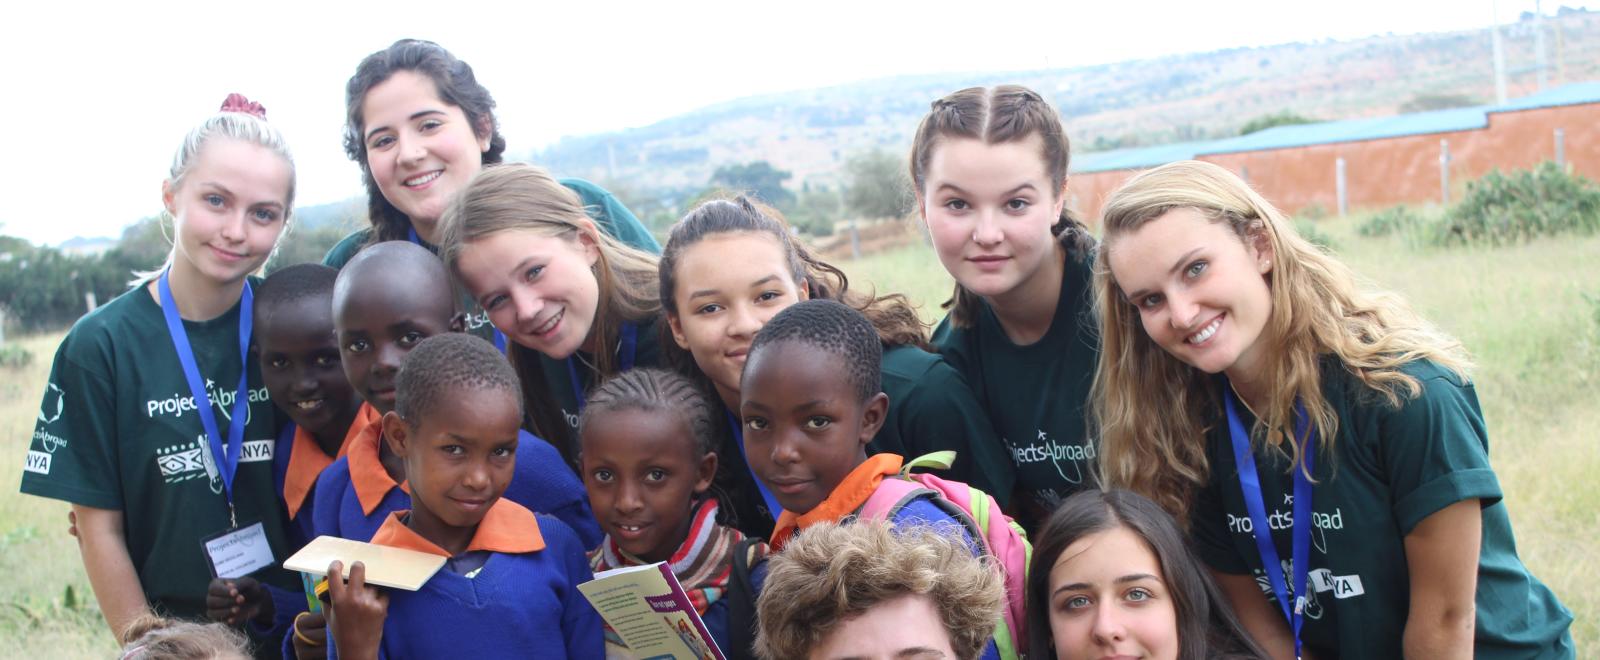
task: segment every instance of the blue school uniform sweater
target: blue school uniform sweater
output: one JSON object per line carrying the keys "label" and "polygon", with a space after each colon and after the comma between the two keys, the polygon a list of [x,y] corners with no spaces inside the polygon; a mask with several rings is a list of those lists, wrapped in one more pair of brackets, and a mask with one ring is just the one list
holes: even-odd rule
{"label": "blue school uniform sweater", "polygon": [[[416,592],[391,590],[379,658],[522,658],[596,660],[604,657],[602,619],[576,587],[592,578],[584,549],[576,534],[557,518],[531,512],[504,499],[493,506],[468,552],[475,549],[492,517],[520,522],[508,526],[542,539],[542,549],[524,552],[491,551],[484,565],[470,578],[442,569]],[[337,658],[337,639],[329,647],[329,658]],[[393,524],[398,524],[398,514],[391,514]]]}
{"label": "blue school uniform sweater", "polygon": [[[373,424],[352,440],[346,456],[340,458],[323,471],[314,491],[311,538],[326,535],[361,541],[370,541],[390,512],[411,509],[410,494],[387,476],[378,460],[381,425]],[[585,547],[597,546],[603,535],[590,508],[584,487],[552,445],[522,430],[519,434],[515,471],[503,497],[537,512],[548,514],[560,520],[576,534]]]}

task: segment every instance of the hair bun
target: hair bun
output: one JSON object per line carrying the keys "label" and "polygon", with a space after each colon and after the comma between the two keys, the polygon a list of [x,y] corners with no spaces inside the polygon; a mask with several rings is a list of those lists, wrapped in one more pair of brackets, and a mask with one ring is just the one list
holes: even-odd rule
{"label": "hair bun", "polygon": [[237,112],[251,115],[262,120],[266,120],[266,110],[261,104],[251,101],[243,95],[238,93],[231,93],[226,98],[219,111],[224,112]]}

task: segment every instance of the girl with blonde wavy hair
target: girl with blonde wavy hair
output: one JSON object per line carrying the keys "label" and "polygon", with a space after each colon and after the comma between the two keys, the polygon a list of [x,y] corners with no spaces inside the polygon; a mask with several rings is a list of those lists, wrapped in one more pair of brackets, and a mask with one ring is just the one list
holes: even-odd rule
{"label": "girl with blonde wavy hair", "polygon": [[627,245],[598,228],[577,195],[541,168],[518,163],[486,168],[472,178],[440,218],[440,255],[496,327],[511,341],[507,351],[523,385],[525,404],[535,433],[554,444],[571,465],[577,459],[576,428],[586,389],[635,366],[658,366],[658,322],[661,316],[656,256]]}
{"label": "girl with blonde wavy hair", "polygon": [[1102,444],[1101,470],[1107,483],[1146,494],[1189,524],[1195,550],[1210,566],[1248,630],[1275,657],[1571,657],[1570,614],[1519,560],[1499,485],[1487,459],[1487,433],[1462,346],[1413,312],[1399,296],[1371,288],[1346,266],[1299,236],[1282,214],[1235,175],[1216,165],[1191,161],[1163,166],[1134,177],[1106,201],[1094,289],[1100,313],[1103,356],[1093,386]]}

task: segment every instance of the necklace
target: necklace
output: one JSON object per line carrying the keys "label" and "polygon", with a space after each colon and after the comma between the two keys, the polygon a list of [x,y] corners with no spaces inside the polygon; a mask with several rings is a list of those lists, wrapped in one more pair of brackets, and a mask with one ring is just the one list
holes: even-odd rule
{"label": "necklace", "polygon": [[[1228,384],[1234,395],[1244,406],[1259,423],[1265,426],[1266,422],[1264,418],[1253,409],[1247,399],[1240,393],[1230,379]],[[1278,428],[1267,428],[1266,440],[1269,445],[1275,447],[1281,447],[1283,440],[1283,433]]]}

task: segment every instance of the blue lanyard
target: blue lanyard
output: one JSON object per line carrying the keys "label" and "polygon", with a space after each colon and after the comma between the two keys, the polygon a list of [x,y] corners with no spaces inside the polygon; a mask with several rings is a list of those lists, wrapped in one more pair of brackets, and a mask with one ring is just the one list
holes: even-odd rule
{"label": "blue lanyard", "polygon": [[[631,322],[623,322],[620,331],[620,344],[618,352],[620,367],[619,371],[627,371],[632,369],[634,365],[637,346],[637,326]],[[576,365],[575,356],[569,356],[566,361],[573,390],[580,413],[585,405],[586,395]]]}
{"label": "blue lanyard", "polygon": [[1303,469],[1294,469],[1294,495],[1292,529],[1292,567],[1295,599],[1291,610],[1289,593],[1267,519],[1260,482],[1249,438],[1237,412],[1236,396],[1228,386],[1224,397],[1229,429],[1245,503],[1252,522],[1252,533],[1264,568],[1283,613],[1293,632],[1296,658],[1301,657],[1301,630],[1304,622],[1303,611],[1307,601],[1309,551],[1312,526],[1312,485],[1307,475],[1314,467],[1315,450],[1308,433],[1308,417],[1301,403],[1296,402],[1295,440],[1305,442],[1301,452],[1304,463]]}
{"label": "blue lanyard", "polygon": [[[507,348],[507,340],[505,336],[498,328],[491,325],[492,334],[492,341],[498,351],[505,354]],[[413,244],[432,250],[429,245],[424,243],[416,231],[414,226],[408,227],[409,241]]]}
{"label": "blue lanyard", "polygon": [[755,472],[749,461],[743,442],[742,424],[738,418],[734,416],[732,412],[725,409],[731,432],[741,455],[754,483],[774,520],[782,514],[782,508],[774,496]]}
{"label": "blue lanyard", "polygon": [[248,414],[248,352],[252,329],[253,295],[248,280],[244,285],[240,305],[238,334],[241,360],[239,381],[231,412],[225,446],[224,437],[220,434],[210,398],[203,384],[195,357],[171,290],[169,280],[170,269],[162,273],[158,284],[163,315],[205,432],[211,453],[218,467],[230,508],[230,519],[234,518],[231,487],[241,455],[244,430]]}

